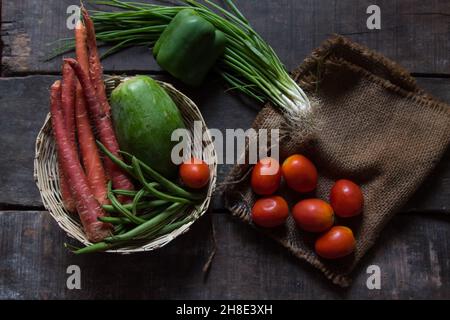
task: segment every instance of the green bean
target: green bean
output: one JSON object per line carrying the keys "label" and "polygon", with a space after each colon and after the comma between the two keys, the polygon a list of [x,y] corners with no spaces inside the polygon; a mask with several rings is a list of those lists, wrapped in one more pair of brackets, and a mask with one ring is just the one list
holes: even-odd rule
{"label": "green bean", "polygon": [[[106,223],[110,223],[116,225],[129,224],[133,222],[129,219],[125,217],[99,217],[98,220],[99,220]],[[157,210],[152,211],[149,213],[139,216],[142,219],[147,220],[164,211],[168,208],[167,207],[163,207],[161,208],[157,208]],[[117,232],[118,231],[114,232],[117,233]]]}
{"label": "green bean", "polygon": [[97,140],[97,144],[102,151],[112,162],[118,166],[123,170],[129,174],[129,175],[134,176],[133,168],[129,165],[128,165],[110,152],[101,142]]}
{"label": "green bean", "polygon": [[143,239],[141,240],[148,239],[153,239],[159,236],[161,236],[171,232],[177,229],[192,219],[193,218],[189,217],[181,221],[175,221],[178,219],[176,219],[169,223],[168,224],[164,222],[164,221],[157,225],[153,228],[147,231],[141,235],[135,238],[138,239]]}
{"label": "green bean", "polygon": [[80,254],[91,253],[100,251],[104,251],[112,248],[119,245],[119,243],[111,243],[103,242],[100,242],[93,244],[83,248],[74,251],[74,254]]}
{"label": "green bean", "polygon": [[145,222],[146,221],[132,214],[132,213],[125,208],[123,206],[117,199],[113,193],[111,189],[111,181],[109,181],[108,186],[108,193],[107,191],[108,198],[115,209],[133,222],[133,223],[138,224]]}
{"label": "green bean", "polygon": [[[128,240],[122,240],[110,242],[105,241],[101,242],[82,248],[72,248],[75,254],[81,254],[99,252],[126,245],[130,245],[134,243],[142,243],[138,240],[147,240],[151,237],[155,238],[166,234],[171,232],[179,228],[185,224],[193,220],[192,216],[180,221],[174,222],[164,226],[157,228],[160,225],[164,223],[165,219],[160,219],[160,221],[156,223],[154,227],[149,227],[149,232],[145,233],[146,238],[140,238],[142,239],[135,238]],[[121,225],[116,226],[115,231],[117,235],[122,237],[129,232],[123,224],[119,224]],[[177,213],[176,207],[182,208],[185,205],[177,204],[172,204],[172,210],[176,210],[171,213]]]}
{"label": "green bean", "polygon": [[136,194],[135,198],[133,199],[132,206],[132,214],[135,216],[137,216],[137,205],[139,202],[141,198],[141,197],[145,195],[146,191],[145,189],[140,189]]}
{"label": "green bean", "polygon": [[[148,201],[144,201],[137,204],[137,209],[145,209],[149,208],[150,209],[159,207],[168,203],[168,201],[158,199],[156,200]],[[113,205],[104,205],[102,206],[105,211],[110,213],[117,212]],[[132,209],[132,203],[127,203],[129,204],[122,204],[122,205],[125,209],[130,210]]]}
{"label": "green bean", "polygon": [[183,198],[187,198],[193,200],[201,200],[205,196],[192,193],[185,190],[171,181],[164,177],[160,174],[144,163],[136,158],[136,162],[132,161],[135,157],[128,153],[123,151],[119,152],[129,158],[131,157],[132,164],[131,166],[127,164],[111,153],[101,142],[97,141],[99,147],[111,160],[111,161],[117,165],[126,172],[135,178],[140,180],[137,174],[136,168],[136,164],[140,165],[152,179],[159,183],[169,191],[178,196]]}
{"label": "green bean", "polygon": [[119,224],[115,226],[114,230],[114,234],[117,234],[125,230],[125,225],[123,224]]}
{"label": "green bean", "polygon": [[[107,216],[103,217],[99,217],[98,220],[105,223],[110,223],[115,225],[124,223],[124,218],[120,217],[112,217]],[[127,221],[130,222],[130,220]]]}
{"label": "green bean", "polygon": [[149,220],[144,223],[137,226],[131,230],[123,234],[119,235],[111,236],[104,239],[105,242],[111,242],[115,243],[117,242],[130,240],[150,230],[162,222],[167,220],[180,209],[183,207],[183,204],[178,203],[174,203],[166,210],[162,213],[155,217]]}
{"label": "green bean", "polygon": [[[114,234],[123,234],[128,231],[128,229],[126,225],[130,223],[130,221],[127,222],[122,224],[117,225],[114,229]],[[126,219],[125,217],[124,219]]]}
{"label": "green bean", "polygon": [[111,191],[114,192],[112,193],[119,195],[125,196],[132,197],[136,196],[137,192],[138,191],[130,190],[115,189]]}
{"label": "green bean", "polygon": [[[149,176],[153,179],[158,182],[170,192],[175,195],[193,200],[198,200],[204,198],[204,195],[195,194],[187,191],[163,176],[149,166],[143,162],[141,160],[137,159],[143,171]],[[129,161],[132,161],[133,157],[132,155],[128,153],[123,151],[118,151],[123,155],[127,157]]]}
{"label": "green bean", "polygon": [[167,225],[162,228],[157,232],[155,236],[161,236],[169,233],[194,220],[193,219],[192,217],[187,217],[189,218],[184,219],[181,221],[175,222]]}
{"label": "green bean", "polygon": [[158,198],[169,201],[181,203],[188,203],[186,204],[192,203],[192,201],[188,199],[169,195],[159,191],[153,187],[155,186],[155,185],[151,183],[147,183],[144,177],[140,167],[140,164],[135,156],[134,158],[133,156],[132,161],[133,167],[136,177],[147,190],[148,192]]}
{"label": "green bean", "polygon": [[143,219],[147,220],[154,217],[155,216],[163,212],[168,209],[169,206],[163,206],[144,214],[140,216]]}
{"label": "green bean", "polygon": [[[156,224],[151,228],[147,230],[138,236],[137,236],[133,239],[142,239],[140,240],[147,239],[153,239],[158,232],[166,226],[171,224],[178,219],[177,218],[177,217],[166,220],[163,220]],[[183,209],[184,211],[184,206],[179,208],[181,209],[177,211],[181,213]]]}
{"label": "green bean", "polygon": [[158,190],[155,187],[152,183],[147,183],[143,181],[141,181],[141,182],[147,190],[150,193],[159,199],[171,202],[183,203],[188,204],[192,203],[192,201],[188,199],[178,197],[169,195]]}

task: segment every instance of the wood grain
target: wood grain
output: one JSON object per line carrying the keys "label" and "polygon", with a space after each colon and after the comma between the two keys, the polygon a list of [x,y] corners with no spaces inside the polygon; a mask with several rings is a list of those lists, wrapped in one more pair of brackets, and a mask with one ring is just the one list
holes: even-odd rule
{"label": "wood grain", "polygon": [[49,87],[56,77],[48,76],[31,76],[29,77],[10,79],[0,78],[0,104],[3,115],[0,119],[1,140],[0,171],[0,204],[4,207],[41,207],[40,196],[33,179],[34,146],[37,135],[49,110]]}
{"label": "wood grain", "polygon": [[[429,299],[450,299],[450,266],[449,261],[450,237],[449,220],[434,216],[426,217],[418,215],[399,215],[388,225],[377,244],[355,272],[355,280],[349,289],[341,289],[330,283],[316,270],[294,258],[272,241],[227,215],[210,213],[197,222],[190,232],[175,240],[166,247],[154,252],[122,256],[111,254],[100,254],[81,256],[75,256],[62,246],[64,242],[70,241],[46,212],[27,211],[23,212],[0,212],[0,226],[3,231],[0,236],[0,271],[0,299],[214,299]],[[66,285],[67,275],[66,270],[69,265],[78,265],[81,269],[81,290],[67,290]],[[381,290],[367,290],[367,266],[377,264],[381,270]],[[202,272],[202,268],[210,253],[211,248],[211,218],[216,229],[217,253],[207,278]]]}
{"label": "wood grain", "polygon": [[[333,33],[340,33],[375,50],[400,63],[413,72],[428,73],[449,74],[450,66],[450,43],[448,39],[450,2],[442,0],[427,1],[415,0],[380,0],[376,3],[381,9],[381,30],[368,30],[366,26],[367,15],[366,8],[373,3],[357,0],[284,0],[280,1],[262,0],[236,0],[237,5],[248,18],[254,27],[273,47],[289,70],[297,66],[310,51],[316,47]],[[43,62],[55,40],[72,36],[72,32],[66,28],[67,6],[79,3],[73,0],[18,0],[3,2],[1,34],[4,45],[3,65],[5,74],[42,73],[58,72],[60,68],[59,59],[49,62]],[[159,69],[151,56],[150,50],[146,48],[135,48],[104,61],[106,70],[118,72],[135,70],[140,72]]]}
{"label": "wood grain", "polygon": [[[48,87],[57,77],[38,74],[60,74],[60,59],[43,62],[53,40],[73,35],[66,27],[66,7],[80,2],[72,0],[17,0],[1,2],[1,73],[6,76],[26,76],[14,78],[0,78],[0,106],[3,113],[0,119],[0,229],[0,299],[240,299],[450,299],[450,215],[441,215],[450,211],[450,149],[405,208],[387,225],[376,244],[355,271],[353,285],[347,289],[341,289],[329,283],[318,271],[294,258],[278,245],[225,213],[219,193],[213,200],[212,211],[197,222],[189,232],[162,249],[151,253],[123,256],[104,254],[75,256],[62,247],[64,242],[76,243],[64,234],[47,212],[43,211],[42,204],[32,176],[35,138],[48,110]],[[368,2],[359,0],[236,0],[237,5],[248,17],[255,29],[271,44],[290,70],[332,33],[339,33],[380,52],[418,74],[433,76],[418,78],[419,84],[434,96],[450,104],[450,45],[448,39],[449,30],[450,1],[380,0],[375,3],[381,7],[382,30],[367,31],[366,24]],[[157,75],[160,80],[172,82],[196,102],[210,128],[248,128],[259,109],[258,104],[224,92],[222,84],[214,77],[208,78],[208,90],[192,90],[164,75]],[[105,69],[112,73],[161,73],[148,48],[135,48],[105,60]],[[66,289],[66,268],[73,264],[80,265],[82,272],[82,290]],[[368,290],[366,268],[371,264],[379,265],[382,275],[381,290]],[[218,249],[209,274],[206,278],[201,270],[212,249],[211,224],[215,227]],[[231,167],[222,164],[219,168],[219,186]]]}

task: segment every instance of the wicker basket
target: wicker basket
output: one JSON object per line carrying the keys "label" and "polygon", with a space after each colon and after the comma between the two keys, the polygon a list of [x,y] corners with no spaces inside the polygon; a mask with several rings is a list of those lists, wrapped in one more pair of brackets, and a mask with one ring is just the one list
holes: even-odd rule
{"label": "wicker basket", "polygon": [[[37,137],[35,149],[34,170],[34,178],[38,187],[45,207],[63,230],[70,236],[76,239],[85,245],[91,244],[87,239],[77,216],[67,212],[63,206],[59,183],[56,149],[51,126],[50,115],[48,115]],[[202,203],[192,208],[187,209],[186,216],[192,216],[193,220],[170,233],[150,241],[143,246],[135,247],[128,247],[115,250],[111,250],[105,251],[125,254],[135,252],[150,251],[162,247],[180,235],[188,231],[191,225],[207,211],[213,192],[215,188],[217,171],[217,160],[213,142],[207,130],[203,137],[202,150],[196,149],[195,145],[192,147],[194,156],[200,157],[203,151],[205,158],[209,164],[211,177],[206,197]],[[194,121],[201,121],[204,129],[207,129],[206,125],[200,112],[194,102],[177,90],[172,85],[162,82],[158,82],[161,86],[165,88],[180,110],[186,126],[192,133]],[[108,94],[126,78],[114,76],[106,78],[105,83]]]}

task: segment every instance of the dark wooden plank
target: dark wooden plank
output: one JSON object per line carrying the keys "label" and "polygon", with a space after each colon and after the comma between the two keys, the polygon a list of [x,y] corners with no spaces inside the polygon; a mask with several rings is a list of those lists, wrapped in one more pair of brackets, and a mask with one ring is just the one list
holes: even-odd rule
{"label": "dark wooden plank", "polygon": [[[271,44],[289,69],[296,67],[311,50],[316,47],[332,33],[341,33],[376,50],[397,61],[413,72],[430,73],[448,73],[450,65],[450,45],[448,39],[448,16],[450,12],[450,5],[449,1],[437,0],[424,2],[420,0],[381,0],[376,2],[381,9],[381,30],[368,30],[366,26],[366,9],[371,3],[366,1],[350,0],[304,0],[300,1],[288,0],[279,1],[263,0],[236,0],[237,5],[247,16],[256,30]],[[2,39],[5,45],[3,58],[4,72],[11,74],[32,72],[37,73],[57,72],[61,68],[56,60],[49,63],[42,61],[49,51],[48,44],[57,39],[71,36],[71,32],[66,28],[67,6],[79,3],[72,0],[52,0],[43,2],[23,0],[4,1],[2,31]],[[134,70],[141,71],[158,69],[148,49],[144,48],[134,48],[130,54],[122,54],[106,61],[105,68],[113,71]]]}
{"label": "dark wooden plank", "polygon": [[2,151],[0,157],[2,164],[0,178],[1,189],[0,204],[4,206],[41,206],[40,194],[34,184],[33,173],[34,146],[38,132],[42,125],[49,108],[48,101],[49,92],[48,88],[56,78],[51,76],[32,77],[9,79],[0,79],[0,104],[3,115],[0,119],[1,135],[1,145]]}
{"label": "dark wooden plank", "polygon": [[[63,247],[63,242],[70,241],[46,212],[0,212],[0,224],[2,231],[0,245],[2,256],[0,260],[0,299],[114,299],[119,298],[142,299],[348,299],[450,299],[450,237],[449,220],[434,216],[428,217],[417,215],[399,215],[389,224],[374,248],[356,271],[353,285],[347,289],[341,289],[330,283],[317,271],[294,258],[274,242],[227,215],[209,214],[196,223],[190,232],[161,249],[153,252],[123,256],[112,254],[74,256]],[[81,269],[81,290],[67,290],[66,285],[66,270],[69,265],[78,265]],[[368,290],[366,286],[367,277],[366,268],[374,263],[381,268],[381,290]],[[206,281],[201,270],[211,251],[211,216],[215,227],[217,243],[217,253]]]}
{"label": "dark wooden plank", "polygon": [[[420,187],[406,206],[405,211],[413,211],[420,212],[428,209],[429,208],[433,211],[449,213],[450,207],[450,150],[449,148],[435,169]],[[418,84],[425,90],[435,96],[439,100],[449,103],[450,101],[450,93],[445,84],[448,81],[438,78],[417,78]],[[438,206],[431,205],[431,202],[441,204]]]}
{"label": "dark wooden plank", "polygon": [[[49,62],[45,61],[54,46],[52,44],[55,40],[73,37],[73,30],[69,30],[66,25],[66,21],[70,14],[66,13],[69,5],[78,5],[79,1],[68,0],[34,1],[22,0],[18,1],[3,1],[2,23],[1,32],[3,44],[2,70],[4,74],[18,74],[60,72],[62,61],[58,58]],[[142,47],[131,49],[126,53],[118,55],[105,64],[106,70],[146,70],[155,69],[156,65],[151,58],[150,49]],[[132,59],[129,57],[137,57]]]}
{"label": "dark wooden plank", "polygon": [[[0,155],[0,205],[7,206],[41,206],[41,200],[32,177],[35,139],[48,111],[48,87],[57,78],[54,76],[31,76],[20,78],[0,78],[0,105],[4,115],[0,119],[0,127],[2,138],[2,151]],[[190,90],[178,83],[174,84],[182,91],[188,94],[198,105],[209,127],[218,129],[224,132],[226,128],[248,128],[257,112],[257,104],[242,100],[237,96],[224,93],[222,87],[215,79],[211,79],[208,90]],[[435,171],[418,192],[414,199],[404,210],[408,211],[439,211],[448,212],[450,193],[450,152],[448,152]],[[423,78],[418,81],[422,86],[442,100],[450,102],[450,79],[431,79]],[[227,165],[219,165],[219,185],[226,176],[231,166]],[[218,192],[211,206],[216,210],[223,210],[223,205]],[[167,81],[167,76],[158,78]]]}

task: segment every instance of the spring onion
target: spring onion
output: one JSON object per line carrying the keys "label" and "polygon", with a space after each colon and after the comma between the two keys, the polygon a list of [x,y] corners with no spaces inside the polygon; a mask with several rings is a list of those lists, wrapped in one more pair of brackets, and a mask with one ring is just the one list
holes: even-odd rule
{"label": "spring onion", "polygon": [[[194,0],[182,0],[182,5],[168,6],[135,2],[125,2],[117,0],[100,0],[92,2],[121,9],[122,11],[107,12],[103,11],[92,11],[92,18],[95,24],[98,41],[112,47],[104,54],[107,56],[131,46],[145,45],[152,47],[158,39],[163,30],[178,12],[187,8],[191,8],[225,34],[227,41],[225,52],[215,69],[231,87],[262,102],[268,100],[281,109],[286,115],[291,124],[299,124],[311,110],[311,104],[305,93],[290,76],[274,51],[251,26],[247,20],[231,0],[225,0],[228,10],[209,0],[198,1]],[[69,47],[65,47],[61,51],[71,48],[69,43]]]}

